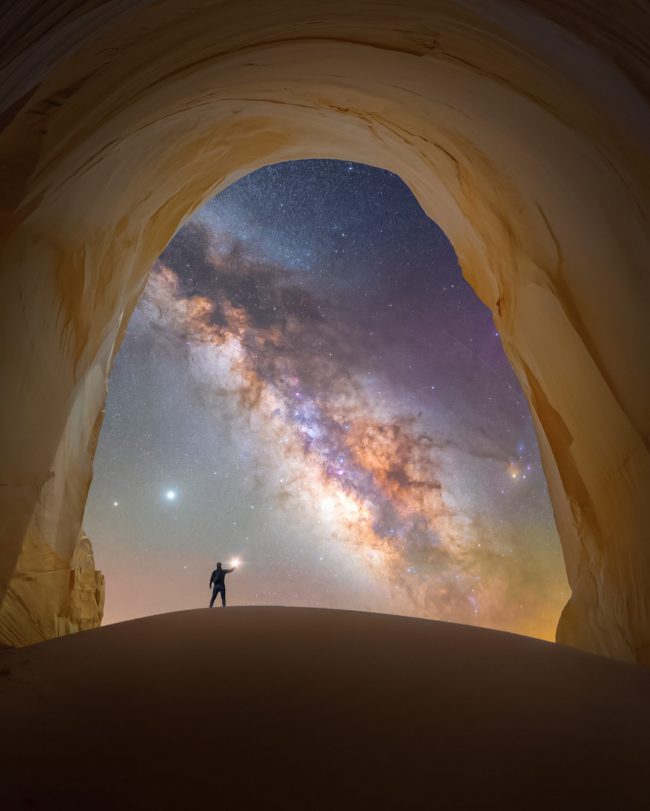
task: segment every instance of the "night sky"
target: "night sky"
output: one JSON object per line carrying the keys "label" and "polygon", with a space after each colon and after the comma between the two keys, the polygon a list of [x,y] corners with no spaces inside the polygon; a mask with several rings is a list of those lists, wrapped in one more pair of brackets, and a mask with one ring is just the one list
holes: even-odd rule
{"label": "night sky", "polygon": [[272,165],[245,177],[214,198],[185,223],[156,263],[114,365],[84,524],[107,582],[106,622],[207,605],[209,576],[216,562],[241,558],[241,566],[227,578],[229,604],[307,605],[392,612],[482,625],[551,638],[568,592],[558,540],[527,404],[504,354],[490,314],[463,279],[450,243],[396,175],[363,165],[319,160]]}

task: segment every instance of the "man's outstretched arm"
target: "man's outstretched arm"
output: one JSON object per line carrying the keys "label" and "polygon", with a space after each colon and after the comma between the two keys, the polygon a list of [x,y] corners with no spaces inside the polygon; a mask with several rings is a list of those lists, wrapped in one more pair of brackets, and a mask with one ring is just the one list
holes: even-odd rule
{"label": "man's outstretched arm", "polygon": [[225,574],[230,573],[234,571],[236,567],[234,567],[232,568],[223,570]]}

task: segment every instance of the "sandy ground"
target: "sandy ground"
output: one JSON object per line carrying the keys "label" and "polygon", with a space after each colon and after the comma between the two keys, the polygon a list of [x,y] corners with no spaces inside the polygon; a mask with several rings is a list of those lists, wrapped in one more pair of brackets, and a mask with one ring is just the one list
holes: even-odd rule
{"label": "sandy ground", "polygon": [[323,610],[267,607],[194,610],[146,618],[0,654],[0,804],[2,808],[185,809],[212,807],[279,809],[344,808],[645,808],[650,792],[650,671],[523,637],[463,626],[383,615]]}

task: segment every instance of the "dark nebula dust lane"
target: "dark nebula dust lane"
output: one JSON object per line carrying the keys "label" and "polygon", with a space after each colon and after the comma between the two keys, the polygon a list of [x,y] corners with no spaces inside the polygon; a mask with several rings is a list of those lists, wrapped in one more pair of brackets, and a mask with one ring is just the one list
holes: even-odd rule
{"label": "dark nebula dust lane", "polygon": [[492,318],[463,279],[451,245],[396,176],[376,168],[336,161],[301,161],[266,167],[242,179],[209,202],[183,226],[156,263],[115,363],[85,521],[107,580],[107,621],[205,604],[210,570],[217,559],[241,558],[242,564],[229,581],[231,602],[300,604],[386,611],[490,626],[551,638],[567,593],[559,545],[527,404],[502,349]]}

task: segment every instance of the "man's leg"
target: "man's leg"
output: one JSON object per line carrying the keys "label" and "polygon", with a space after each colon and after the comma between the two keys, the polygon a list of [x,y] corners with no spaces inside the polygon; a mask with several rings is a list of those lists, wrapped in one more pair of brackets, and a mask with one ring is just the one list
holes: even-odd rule
{"label": "man's leg", "polygon": [[221,590],[222,607],[226,607],[226,593],[225,586],[223,586]]}
{"label": "man's leg", "polygon": [[216,587],[213,588],[212,596],[210,602],[209,607],[212,608],[216,598],[218,592]]}

